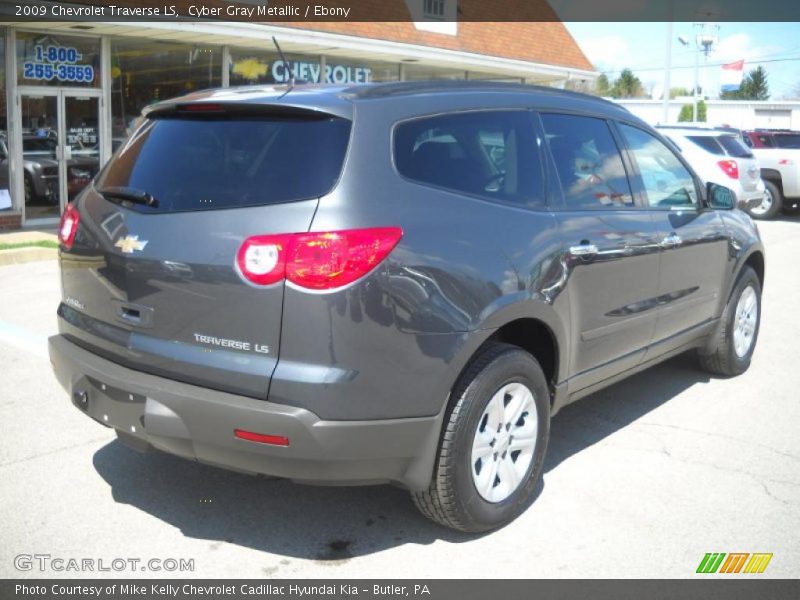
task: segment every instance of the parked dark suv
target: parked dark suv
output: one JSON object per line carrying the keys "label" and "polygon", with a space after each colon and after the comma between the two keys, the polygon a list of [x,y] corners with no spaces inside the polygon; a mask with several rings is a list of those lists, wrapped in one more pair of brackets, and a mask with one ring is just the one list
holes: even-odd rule
{"label": "parked dark suv", "polygon": [[77,407],[134,446],[154,448],[206,463],[310,483],[365,484],[390,482],[409,488],[422,513],[444,525],[467,531],[489,530],[510,521],[526,507],[541,476],[551,417],[564,405],[680,352],[695,350],[707,371],[732,376],[748,369],[758,333],[765,253],[751,218],[733,207],[729,189],[702,185],[691,169],[657,132],[615,104],[583,95],[530,86],[450,82],[364,85],[354,87],[236,88],[198,93],[149,107],[142,124],[68,209],[61,225],[62,302],[58,310],[60,334],[49,340],[54,371]]}

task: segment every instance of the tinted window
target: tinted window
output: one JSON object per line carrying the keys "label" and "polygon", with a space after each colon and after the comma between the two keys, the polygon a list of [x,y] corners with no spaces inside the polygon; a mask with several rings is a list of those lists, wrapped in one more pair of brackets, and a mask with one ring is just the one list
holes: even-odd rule
{"label": "tinted window", "polygon": [[541,167],[529,112],[523,111],[500,111],[450,114],[401,123],[395,128],[394,157],[398,172],[408,178],[423,183],[489,199],[529,206],[543,206]]}
{"label": "tinted window", "polygon": [[721,145],[718,143],[716,138],[711,136],[686,136],[689,140],[706,151],[716,155],[725,155],[725,152]]}
{"label": "tinted window", "polygon": [[339,177],[348,143],[350,122],[340,118],[293,118],[220,116],[203,118],[156,118],[147,120],[126,142],[98,178],[96,187],[128,186],[148,192],[160,202],[157,209],[136,205],[134,209],[148,212],[204,210],[270,204],[318,197],[330,191]]}
{"label": "tinted window", "polygon": [[542,119],[548,144],[559,176],[567,207],[571,209],[609,209],[630,207],[634,205],[631,191],[622,160],[607,123],[601,119],[568,115],[543,114]]}
{"label": "tinted window", "polygon": [[775,136],[775,140],[777,147],[783,148],[800,149],[800,134],[779,134]]}
{"label": "tinted window", "polygon": [[774,142],[770,136],[762,135],[758,135],[757,138],[763,146],[768,147],[775,147],[775,143]]}
{"label": "tinted window", "polygon": [[741,158],[752,158],[753,156],[749,149],[735,136],[727,135],[722,135],[717,138],[718,143],[721,145],[729,156]]}
{"label": "tinted window", "polygon": [[683,206],[697,206],[698,203],[694,181],[692,175],[669,148],[654,136],[636,127],[620,124],[620,129],[637,165],[641,181],[649,207],[668,208]]}

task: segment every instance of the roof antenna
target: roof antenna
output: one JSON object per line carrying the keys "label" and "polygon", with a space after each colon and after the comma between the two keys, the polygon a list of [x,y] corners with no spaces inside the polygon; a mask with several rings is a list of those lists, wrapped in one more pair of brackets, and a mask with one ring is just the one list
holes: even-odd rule
{"label": "roof antenna", "polygon": [[272,36],[272,40],[277,50],[284,67],[284,70],[289,73],[289,84],[292,88],[295,84],[295,75],[288,60],[286,58],[275,36]]}

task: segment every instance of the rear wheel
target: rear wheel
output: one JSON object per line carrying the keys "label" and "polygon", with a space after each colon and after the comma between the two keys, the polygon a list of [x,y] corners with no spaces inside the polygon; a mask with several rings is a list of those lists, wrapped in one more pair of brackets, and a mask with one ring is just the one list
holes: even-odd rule
{"label": "rear wheel", "polygon": [[725,376],[733,376],[743,373],[749,367],[759,333],[761,310],[761,286],[755,271],[749,267],[744,267],[723,314],[721,323],[710,352],[700,353],[699,358],[704,369],[712,373]]}
{"label": "rear wheel", "polygon": [[765,191],[764,196],[760,204],[750,208],[748,212],[753,218],[762,220],[774,218],[781,210],[782,202],[782,195],[777,185],[772,182],[765,180]]}
{"label": "rear wheel", "polygon": [[550,405],[547,381],[539,364],[531,355],[518,347],[506,344],[492,344],[466,370],[453,389],[454,404],[447,417],[432,480],[427,491],[413,494],[415,503],[425,516],[447,527],[469,532],[487,531],[503,526],[518,516],[532,500],[536,484],[541,476],[549,431]]}
{"label": "rear wheel", "polygon": [[28,204],[35,202],[38,198],[33,183],[31,176],[26,172],[24,175],[24,193],[25,203]]}

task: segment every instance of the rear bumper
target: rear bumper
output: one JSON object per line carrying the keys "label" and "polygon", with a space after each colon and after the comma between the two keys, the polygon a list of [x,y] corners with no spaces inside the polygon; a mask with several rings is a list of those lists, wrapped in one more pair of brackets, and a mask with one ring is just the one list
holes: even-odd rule
{"label": "rear bumper", "polygon": [[[176,455],[233,470],[271,475],[305,483],[353,485],[391,482],[415,490],[425,489],[429,484],[438,441],[442,416],[368,421],[327,421],[304,409],[211,390],[132,370],[97,356],[72,343],[62,335],[49,338],[49,352],[55,375],[80,410],[102,424],[116,429],[122,440],[145,449],[151,447]],[[234,429],[288,437],[289,447],[273,446],[239,439],[234,436]]]}
{"label": "rear bumper", "polygon": [[763,181],[759,180],[754,190],[745,191],[740,184],[736,193],[737,197],[737,207],[746,211],[761,204],[765,195],[765,187]]}

